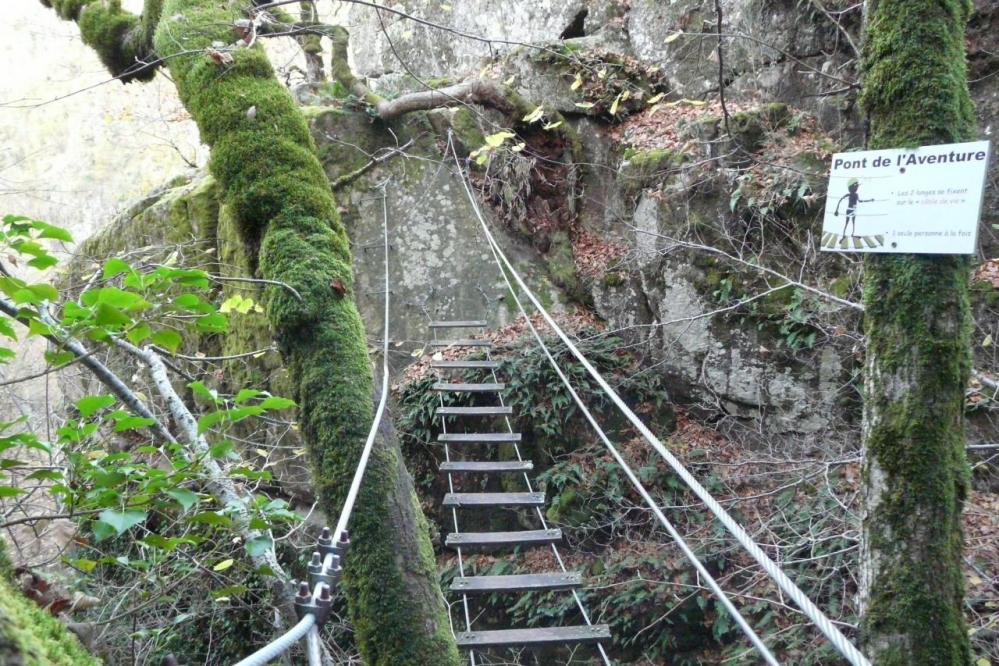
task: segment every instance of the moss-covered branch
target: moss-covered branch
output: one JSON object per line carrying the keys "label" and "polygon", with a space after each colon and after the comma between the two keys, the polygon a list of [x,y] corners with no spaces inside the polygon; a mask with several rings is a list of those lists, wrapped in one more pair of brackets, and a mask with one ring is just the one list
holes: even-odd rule
{"label": "moss-covered branch", "polygon": [[[971,660],[963,613],[961,510],[969,479],[964,449],[963,405],[970,367],[969,261],[957,256],[880,255],[865,260],[865,330],[868,342],[866,367],[864,424],[866,504],[862,550],[861,593],[863,610],[862,635],[869,658],[878,666],[966,666]],[[975,134],[965,66],[964,29],[970,6],[965,0],[881,0],[871,5],[864,54],[865,85],[861,99],[871,119],[873,149],[968,140]]]}
{"label": "moss-covered branch", "polygon": [[161,18],[163,0],[145,0],[142,17],[123,10],[120,0],[41,0],[42,4],[54,8],[62,19],[77,21],[84,43],[94,49],[109,72],[125,83],[135,80],[145,81],[152,78],[159,64],[153,49],[153,33]]}

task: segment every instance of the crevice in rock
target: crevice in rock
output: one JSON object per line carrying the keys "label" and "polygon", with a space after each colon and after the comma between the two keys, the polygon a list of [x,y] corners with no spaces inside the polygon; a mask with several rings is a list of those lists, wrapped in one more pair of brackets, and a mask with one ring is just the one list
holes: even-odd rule
{"label": "crevice in rock", "polygon": [[584,37],[585,35],[584,25],[588,12],[588,8],[583,8],[576,14],[571,22],[563,31],[559,37],[563,40]]}

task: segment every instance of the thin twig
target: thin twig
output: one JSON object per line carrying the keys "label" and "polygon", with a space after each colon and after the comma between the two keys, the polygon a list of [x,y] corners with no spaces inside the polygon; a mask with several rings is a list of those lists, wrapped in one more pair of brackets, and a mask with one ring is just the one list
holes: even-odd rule
{"label": "thin twig", "polygon": [[718,64],[719,98],[723,116],[725,131],[727,136],[731,137],[729,122],[729,115],[726,104],[725,97],[724,61],[723,52],[723,35],[722,31],[723,15],[720,0],[715,0],[715,4],[717,28],[718,42],[717,48]]}
{"label": "thin twig", "polygon": [[299,292],[293,287],[287,283],[275,280],[243,277],[226,277],[211,275],[207,276],[211,281],[224,282],[242,282],[273,285],[281,287],[286,289],[294,295],[300,302],[303,300]]}
{"label": "thin twig", "polygon": [[331,182],[331,189],[336,190],[353,181],[364,174],[377,165],[385,162],[395,156],[402,154],[415,143],[415,139],[410,139],[407,143],[399,147],[391,148],[385,154],[374,157],[366,164],[357,169],[339,177],[335,180]]}

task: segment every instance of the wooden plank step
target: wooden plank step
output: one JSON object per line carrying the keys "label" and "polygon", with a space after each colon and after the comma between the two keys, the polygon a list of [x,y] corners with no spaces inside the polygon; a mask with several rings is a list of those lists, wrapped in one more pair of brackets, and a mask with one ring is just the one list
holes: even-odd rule
{"label": "wooden plank step", "polygon": [[445,392],[497,392],[505,389],[505,383],[459,383],[439,382],[432,385],[431,390]]}
{"label": "wooden plank step", "polygon": [[589,626],[585,625],[543,628],[494,630],[463,632],[457,634],[457,643],[459,648],[468,649],[499,648],[505,647],[516,648],[525,648],[575,644],[593,644],[611,639],[609,625],[601,624]]}
{"label": "wooden plank step", "polygon": [[461,548],[483,550],[511,549],[517,547],[533,547],[542,546],[558,542],[562,539],[562,533],[560,529],[556,529],[503,532],[479,532],[451,533],[447,535],[445,545],[452,548]]}
{"label": "wooden plank step", "polygon": [[486,369],[493,370],[498,369],[500,364],[496,361],[480,360],[458,360],[454,361],[431,361],[431,368],[438,369]]}
{"label": "wooden plank step", "polygon": [[517,443],[522,441],[522,433],[447,433],[438,435],[437,441],[443,443]]}
{"label": "wooden plank step", "polygon": [[487,406],[483,407],[438,407],[436,411],[436,416],[508,416],[512,415],[512,407],[508,406]]}
{"label": "wooden plank step", "polygon": [[449,474],[454,473],[475,473],[494,474],[528,472],[533,470],[533,461],[451,461],[441,463],[439,468],[440,472]]}
{"label": "wooden plank step", "polygon": [[576,589],[582,587],[583,581],[581,573],[575,572],[554,572],[537,574],[480,576],[466,577],[457,577],[451,582],[450,590],[466,594],[487,594],[499,592],[522,592]]}
{"label": "wooden plank step", "polygon": [[430,346],[434,348],[459,347],[475,347],[488,348],[492,347],[492,343],[488,340],[458,339],[459,340],[439,341],[434,341],[430,342]]}
{"label": "wooden plank step", "polygon": [[479,328],[487,326],[487,321],[483,320],[443,320],[439,321],[431,321],[429,325],[430,328]]}
{"label": "wooden plank step", "polygon": [[484,507],[539,507],[545,505],[545,493],[541,492],[486,492],[484,493],[448,493],[444,495],[443,506],[448,507],[461,508]]}

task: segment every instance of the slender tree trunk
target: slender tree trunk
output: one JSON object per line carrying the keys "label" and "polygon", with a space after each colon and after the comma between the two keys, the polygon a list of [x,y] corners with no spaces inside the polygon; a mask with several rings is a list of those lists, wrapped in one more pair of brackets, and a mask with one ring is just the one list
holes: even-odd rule
{"label": "slender tree trunk", "polygon": [[[345,231],[305,119],[276,77],[262,47],[240,45],[251,0],[147,0],[143,19],[124,12],[118,2],[105,0],[41,0],[79,23],[84,41],[96,49],[113,74],[148,79],[149,67],[134,61],[140,55],[163,58],[185,106],[211,149],[210,170],[220,183],[224,203],[238,220],[241,237],[256,258],[258,276],[291,284],[301,297],[300,301],[284,289],[272,288],[267,295],[267,313],[297,390],[301,428],[309,448],[317,495],[328,517],[338,516],[372,420],[373,381],[363,326],[353,299],[352,259]],[[344,578],[350,616],[364,663],[372,665],[447,665],[460,663],[439,586],[428,531],[395,439],[383,438],[373,453],[351,525],[351,545]],[[148,29],[153,16],[156,20],[154,33]]]}
{"label": "slender tree trunk", "polygon": [[[864,446],[865,516],[863,526],[861,579],[862,635],[868,656],[879,666],[963,666],[971,661],[963,611],[961,510],[968,486],[968,470],[964,452],[963,400],[970,369],[969,260],[964,256],[870,255],[865,260],[865,331],[868,342],[865,379]],[[871,119],[871,148],[888,148],[964,141],[974,137],[974,117],[967,86],[963,30],[971,7],[963,0],[880,0],[869,3],[864,54],[865,81],[862,102]]]}

